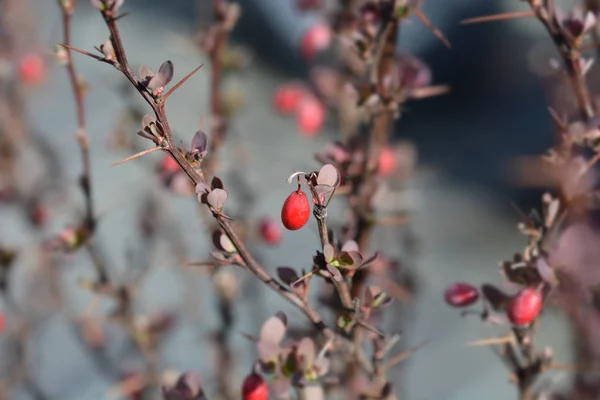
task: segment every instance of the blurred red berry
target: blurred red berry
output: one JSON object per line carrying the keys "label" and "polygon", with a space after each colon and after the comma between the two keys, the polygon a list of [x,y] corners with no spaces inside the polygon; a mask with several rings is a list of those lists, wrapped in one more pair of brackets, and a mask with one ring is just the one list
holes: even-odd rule
{"label": "blurred red berry", "polygon": [[277,111],[283,114],[288,114],[295,111],[298,107],[302,99],[306,94],[306,89],[300,83],[287,83],[280,86],[276,89],[274,100],[274,105]]}
{"label": "blurred red berry", "polygon": [[283,225],[289,230],[297,230],[303,227],[307,222],[310,217],[311,211],[309,203],[306,194],[300,189],[291,193],[286,200],[282,208],[281,217]]}
{"label": "blurred red berry", "polygon": [[538,316],[542,309],[543,301],[542,294],[537,290],[533,288],[525,288],[512,298],[512,299],[508,305],[507,312],[508,318],[512,324],[518,326],[527,325],[534,321]]}
{"label": "blurred red berry", "polygon": [[389,147],[384,147],[381,151],[379,156],[378,165],[378,169],[377,171],[380,176],[387,177],[394,173],[397,168],[396,155],[393,149]]}
{"label": "blurred red berry", "polygon": [[28,84],[39,84],[43,79],[45,75],[46,67],[46,62],[44,58],[40,55],[36,53],[28,53],[19,60],[18,65],[18,73],[20,78],[23,83]]}
{"label": "blurred red berry", "polygon": [[321,24],[314,25],[306,31],[301,40],[301,51],[302,57],[306,60],[310,60],[314,58],[317,53],[329,47],[333,37],[333,34],[329,26]]}
{"label": "blurred red berry", "polygon": [[269,394],[267,385],[263,378],[259,374],[253,373],[246,377],[242,385],[242,400],[268,400]]}
{"label": "blurred red berry", "polygon": [[279,224],[270,218],[264,218],[260,223],[259,228],[259,232],[260,236],[267,244],[274,245],[278,244],[282,238],[282,231]]}
{"label": "blurred red berry", "polygon": [[168,154],[164,154],[159,166],[161,172],[175,173],[180,171],[180,168],[176,161]]}
{"label": "blurred red berry", "polygon": [[304,99],[300,104],[296,113],[297,124],[300,131],[305,135],[309,137],[313,137],[321,131],[326,117],[326,108],[319,99],[311,96]]}
{"label": "blurred red berry", "polygon": [[478,289],[474,286],[467,283],[459,282],[453,284],[447,288],[444,294],[444,298],[447,304],[454,307],[466,307],[471,305],[475,303],[479,298],[479,294]]}
{"label": "blurred red berry", "polygon": [[2,312],[0,312],[0,334],[4,333],[6,328],[6,318],[4,313]]}
{"label": "blurred red berry", "polygon": [[49,213],[48,208],[41,203],[37,202],[32,207],[29,214],[30,220],[34,226],[39,227],[45,225],[49,218]]}

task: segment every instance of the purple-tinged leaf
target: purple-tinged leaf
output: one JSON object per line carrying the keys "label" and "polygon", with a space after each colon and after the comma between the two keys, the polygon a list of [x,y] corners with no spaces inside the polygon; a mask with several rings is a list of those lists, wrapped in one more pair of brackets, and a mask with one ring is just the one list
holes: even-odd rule
{"label": "purple-tinged leaf", "polygon": [[341,249],[341,251],[350,252],[354,251],[355,252],[359,252],[359,247],[356,241],[352,240],[347,240],[343,245]]}
{"label": "purple-tinged leaf", "polygon": [[150,129],[150,125],[153,124],[155,124],[157,121],[155,116],[149,114],[145,114],[142,119],[142,120],[141,124],[143,129],[146,130],[146,128]]}
{"label": "purple-tinged leaf", "polygon": [[265,321],[262,326],[260,332],[260,337],[261,341],[271,342],[279,344],[283,339],[285,335],[286,329],[286,324],[280,317],[276,316],[272,316]]}
{"label": "purple-tinged leaf", "polygon": [[207,196],[207,198],[208,204],[217,210],[221,210],[228,197],[227,193],[225,190],[216,188],[218,189],[213,189]]}
{"label": "purple-tinged leaf", "polygon": [[224,189],[224,185],[223,181],[219,178],[215,176],[211,181],[211,188],[214,189]]}
{"label": "purple-tinged leaf", "polygon": [[340,180],[340,175],[338,171],[334,166],[330,164],[325,164],[320,170],[317,177],[317,185],[324,185],[329,186],[334,188],[339,186]]}
{"label": "purple-tinged leaf", "polygon": [[289,267],[282,266],[277,268],[277,274],[280,280],[286,284],[291,286],[291,284],[299,279],[297,272],[293,269]]}
{"label": "purple-tinged leaf", "polygon": [[161,64],[161,65],[159,69],[158,74],[162,76],[165,81],[165,85],[166,85],[172,80],[174,73],[174,68],[173,63],[169,60]]}
{"label": "purple-tinged leaf", "polygon": [[340,282],[343,280],[343,276],[342,275],[338,269],[329,264],[327,264],[327,269],[332,275],[333,279],[339,282]]}
{"label": "purple-tinged leaf", "polygon": [[362,256],[359,252],[353,251],[349,252],[343,251],[338,255],[338,260],[340,268],[352,269],[356,269],[361,267],[363,260]]}
{"label": "purple-tinged leaf", "polygon": [[323,254],[326,262],[329,263],[334,259],[335,253],[334,247],[330,244],[328,243],[324,246],[323,250]]}
{"label": "purple-tinged leaf", "polygon": [[306,337],[301,339],[299,343],[298,342],[297,352],[301,359],[303,369],[305,370],[311,367],[315,359],[316,355],[316,349],[314,341],[310,337]]}
{"label": "purple-tinged leaf", "polygon": [[221,234],[220,239],[220,247],[225,251],[229,253],[233,253],[237,251],[236,247],[234,245],[229,238],[225,234]]}
{"label": "purple-tinged leaf", "polygon": [[139,72],[139,74],[142,80],[146,81],[147,83],[153,76],[154,78],[154,73],[150,68],[148,65],[144,64],[140,67]]}
{"label": "purple-tinged leaf", "polygon": [[202,131],[198,130],[195,134],[192,140],[191,145],[191,151],[199,153],[202,153],[206,151],[207,146],[208,142],[208,138],[206,134]]}
{"label": "purple-tinged leaf", "polygon": [[100,46],[100,49],[104,55],[107,60],[114,60],[115,58],[115,52],[114,48],[110,39],[107,39],[105,43],[104,44]]}

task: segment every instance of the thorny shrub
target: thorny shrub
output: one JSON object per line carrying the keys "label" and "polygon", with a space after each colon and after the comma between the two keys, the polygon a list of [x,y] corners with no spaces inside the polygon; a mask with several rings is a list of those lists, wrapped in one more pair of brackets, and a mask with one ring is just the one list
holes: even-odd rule
{"label": "thorny shrub", "polygon": [[[82,162],[80,182],[86,209],[80,218],[43,242],[41,262],[47,269],[38,281],[52,282],[54,292],[37,307],[59,307],[61,300],[57,283],[59,254],[86,251],[95,265],[96,278],[79,282],[97,296],[112,298],[115,307],[106,318],[96,318],[91,311],[75,319],[78,336],[91,356],[109,376],[114,367],[106,364],[107,319],[121,327],[140,356],[143,366],[119,371],[118,394],[135,399],[148,398],[158,392],[166,399],[242,398],[248,400],[275,398],[321,399],[341,393],[344,398],[395,400],[399,388],[388,371],[417,349],[397,350],[401,332],[385,330],[381,321],[385,307],[395,299],[408,303],[416,289],[414,271],[380,249],[372,249],[371,235],[378,224],[405,224],[409,217],[402,207],[385,214],[377,204],[389,184],[401,191],[414,170],[415,150],[409,145],[391,141],[392,128],[406,102],[447,93],[449,87],[432,84],[433,72],[413,54],[397,53],[397,35],[405,22],[416,16],[449,48],[450,43],[421,10],[421,3],[413,0],[294,1],[300,11],[321,12],[321,20],[301,36],[297,51],[311,66],[310,80],[283,82],[274,93],[273,106],[281,114],[295,116],[299,132],[313,138],[336,116],[340,135],[314,157],[323,165],[313,171],[292,173],[287,183],[295,185],[288,198],[281,201],[281,223],[289,230],[301,230],[314,219],[321,245],[297,264],[313,263],[307,270],[292,266],[278,266],[275,277],[252,255],[245,241],[249,219],[229,216],[227,183],[216,176],[223,162],[218,157],[242,97],[226,90],[222,76],[249,63],[248,53],[230,43],[229,36],[242,12],[238,4],[224,0],[213,0],[210,21],[202,25],[195,44],[209,59],[211,129],[196,131],[188,146],[175,141],[164,103],[203,66],[173,84],[176,68],[168,59],[154,72],[146,64],[133,71],[119,29],[126,21],[125,0],[90,0],[108,29],[108,39],[99,38],[95,53],[74,47],[71,25],[76,1],[58,0],[63,22],[63,38],[55,50],[56,61],[67,69],[76,106],[77,136]],[[549,348],[538,350],[535,339],[539,318],[551,305],[563,310],[571,319],[580,343],[577,367],[589,373],[600,356],[596,336],[599,319],[596,274],[590,271],[597,259],[595,215],[598,194],[594,191],[599,125],[596,101],[585,78],[593,63],[582,55],[597,45],[599,4],[590,0],[564,14],[549,0],[527,0],[531,11],[473,18],[468,23],[523,17],[535,18],[546,28],[560,58],[550,63],[562,77],[555,91],[564,94],[550,110],[561,139],[543,159],[551,168],[555,192],[542,198],[542,212],[533,211],[518,227],[529,238],[525,249],[500,265],[501,274],[513,286],[505,290],[487,282],[479,287],[463,281],[450,284],[444,294],[445,302],[485,321],[511,326],[508,336],[482,342],[494,346],[509,369],[521,399],[538,398],[549,391],[556,398],[596,398],[600,391],[596,375],[578,374],[570,393],[537,386],[542,373],[557,366]],[[215,247],[210,260],[187,264],[209,270],[216,292],[221,326],[214,335],[216,385],[204,385],[199,373],[164,370],[158,360],[162,343],[178,323],[178,312],[143,314],[135,307],[136,291],[147,271],[128,271],[127,279],[115,280],[99,248],[85,104],[87,87],[74,66],[75,51],[113,67],[128,82],[122,93],[143,98],[152,113],[131,104],[111,141],[113,147],[138,153],[114,165],[134,160],[153,152],[163,153],[155,171],[160,186],[177,195],[196,198]],[[41,134],[18,135],[30,130],[24,118],[20,87],[41,84],[47,72],[47,59],[32,51],[15,59],[15,80],[8,69],[1,77],[2,113],[16,118],[1,118],[0,199],[22,205],[31,225],[40,230],[53,214],[46,201],[51,192],[64,190],[59,173],[34,178],[46,186],[23,185],[16,172],[23,142],[37,152],[46,165],[57,165]],[[233,375],[233,346],[234,306],[239,293],[238,277],[226,266],[237,266],[255,276],[258,282],[298,309],[310,323],[310,330],[289,323],[287,315],[281,311],[265,320],[256,336],[246,331],[245,337],[255,344],[255,360],[241,382]],[[40,323],[17,304],[9,278],[20,252],[3,246],[0,250],[0,286],[9,319],[0,313],[0,331],[9,333],[21,356],[19,372],[8,380],[20,383],[38,399],[48,398],[27,367],[24,354],[29,333]],[[162,199],[154,193],[143,203],[139,229],[147,249],[151,249],[160,231],[179,249],[177,230],[157,205]],[[279,221],[264,216],[255,228],[259,238],[272,247],[283,241]],[[1,58],[12,60],[11,45],[20,34],[1,14],[1,24],[11,28],[2,32]],[[345,219],[331,229],[328,218],[329,207],[346,207]],[[132,120],[139,127],[138,136],[153,146],[143,151],[129,133]],[[320,288],[321,292],[317,306],[310,295]],[[347,202],[331,202],[336,196],[346,196]],[[483,303],[481,312],[467,307]]]}

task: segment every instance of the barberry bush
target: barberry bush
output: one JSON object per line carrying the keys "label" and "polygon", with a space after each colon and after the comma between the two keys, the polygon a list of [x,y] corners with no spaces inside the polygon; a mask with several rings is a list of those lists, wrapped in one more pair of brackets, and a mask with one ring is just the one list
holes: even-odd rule
{"label": "barberry bush", "polygon": [[[413,347],[401,338],[410,327],[405,312],[418,296],[419,270],[411,263],[417,241],[410,228],[411,212],[405,203],[385,200],[407,192],[416,166],[415,146],[395,140],[393,128],[411,102],[449,93],[450,87],[434,82],[434,72],[415,55],[399,50],[399,35],[406,23],[419,21],[449,50],[452,44],[423,11],[420,2],[408,0],[296,1],[297,10],[320,14],[319,20],[298,39],[298,54],[310,67],[309,77],[282,82],[272,93],[271,110],[292,121],[303,139],[317,140],[326,128],[337,133],[315,154],[301,155],[307,162],[274,171],[281,183],[288,182],[288,192],[278,200],[279,208],[268,215],[252,215],[252,207],[259,195],[245,178],[243,157],[232,157],[225,146],[236,140],[235,119],[250,95],[229,88],[226,79],[250,64],[251,56],[230,38],[244,9],[229,0],[204,1],[197,34],[189,41],[208,61],[182,74],[170,59],[151,67],[132,57],[123,35],[129,19],[125,0],[56,0],[63,35],[52,51],[15,52],[28,32],[9,21],[22,4],[5,0],[6,14],[0,14],[1,39],[0,58],[14,68],[3,69],[0,78],[0,199],[21,208],[36,237],[37,274],[30,279],[24,302],[13,281],[24,253],[16,248],[0,246],[0,287],[5,311],[0,316],[0,330],[15,351],[2,386],[7,398],[23,389],[36,399],[50,399],[30,362],[32,342],[46,315],[70,312],[67,289],[62,286],[62,267],[73,255],[85,253],[94,267],[94,276],[78,277],[79,289],[90,292],[92,303],[71,323],[83,350],[111,386],[110,393],[126,398],[203,399],[400,399],[403,386],[392,370],[428,342],[421,337]],[[535,165],[549,191],[541,199],[541,208],[525,216],[517,228],[528,238],[524,250],[501,264],[497,283],[471,283],[468,276],[450,283],[438,299],[462,311],[455,318],[479,317],[481,321],[502,326],[507,335],[471,343],[492,347],[509,370],[503,378],[515,383],[517,399],[597,398],[600,392],[596,373],[598,316],[595,242],[597,194],[595,190],[598,132],[597,102],[587,78],[593,60],[584,55],[597,47],[599,5],[589,0],[564,13],[550,0],[528,0],[529,11],[471,18],[466,24],[525,17],[545,28],[559,58],[550,62],[555,71],[558,97],[548,110],[559,134],[556,145]],[[121,79],[120,96],[127,100],[123,122],[105,121],[113,148],[131,153],[111,166],[122,170],[138,163],[156,179],[139,205],[138,232],[146,258],[160,257],[160,239],[170,244],[178,258],[174,266],[210,279],[219,326],[205,344],[187,343],[207,349],[209,371],[173,369],[169,364],[167,339],[175,334],[186,310],[149,313],[139,303],[150,268],[134,268],[131,254],[125,272],[120,277],[99,232],[102,212],[97,205],[94,154],[88,123],[94,111],[88,104],[91,88],[77,70],[82,63],[99,63]],[[46,134],[30,127],[24,108],[27,92],[43,85],[52,62],[65,68],[73,100],[78,154],[54,152]],[[557,362],[550,347],[541,348],[536,340],[540,319],[550,308],[562,311],[571,323],[577,339],[574,364]],[[167,104],[187,86],[207,93],[211,113],[189,134],[178,135]],[[58,196],[64,204],[74,196],[59,167],[62,156],[80,159],[78,184],[84,207],[65,227],[45,229],[56,215],[50,200]],[[261,291],[275,294],[288,311],[275,312],[251,328],[237,324],[236,306],[242,302],[257,302]],[[79,48],[72,26],[76,8],[91,6],[107,32],[92,49]],[[319,244],[306,248],[295,242],[294,254],[275,266],[265,265],[259,249],[281,246],[287,239],[313,229]],[[189,238],[163,204],[180,200],[193,204],[197,212],[186,219],[201,222],[208,232]],[[114,328],[135,355],[135,367],[124,367],[107,351]],[[572,384],[561,387],[540,384],[546,371],[569,368],[576,373]],[[377,231],[392,227],[406,239],[400,249],[382,248],[374,238]],[[190,240],[212,247],[200,260],[187,258],[184,242]],[[250,360],[242,360],[233,341],[241,335],[252,350]],[[251,276],[257,290],[247,300],[242,297],[241,276]],[[209,75],[207,89],[194,83],[199,74]],[[277,132],[270,133],[280,141],[288,140]],[[98,302],[111,305],[100,312]]]}

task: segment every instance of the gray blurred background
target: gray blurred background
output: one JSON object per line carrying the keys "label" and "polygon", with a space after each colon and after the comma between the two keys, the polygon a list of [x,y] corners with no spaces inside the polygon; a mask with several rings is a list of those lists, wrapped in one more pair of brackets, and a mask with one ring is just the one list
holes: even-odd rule
{"label": "gray blurred background", "polygon": [[[409,104],[406,114],[398,121],[394,137],[414,140],[419,150],[419,171],[408,192],[415,217],[412,227],[421,243],[413,265],[420,281],[420,294],[407,318],[403,347],[428,340],[432,342],[394,370],[405,400],[508,399],[517,396],[504,367],[488,348],[466,348],[465,343],[503,332],[485,326],[476,318],[462,318],[442,302],[443,289],[453,281],[501,282],[496,265],[526,244],[515,228],[519,217],[509,205],[511,201],[526,209],[537,204],[539,192],[513,186],[507,166],[515,156],[542,153],[552,142],[552,130],[540,81],[530,70],[529,56],[543,29],[534,21],[503,22],[472,26],[458,25],[463,18],[524,8],[518,0],[424,0],[424,12],[447,35],[454,49],[448,50],[416,20],[402,29],[400,45],[430,63],[435,83],[452,85],[450,95]],[[319,138],[310,141],[299,135],[292,120],[278,116],[272,109],[272,94],[277,85],[294,77],[306,77],[307,67],[298,56],[298,38],[317,16],[296,13],[291,0],[240,0],[244,12],[233,39],[250,47],[254,59],[248,69],[225,78],[225,84],[239,87],[246,96],[246,104],[233,120],[231,136],[223,152],[225,182],[243,179],[258,196],[252,204],[243,203],[243,192],[231,184],[229,208],[249,214],[251,221],[266,215],[278,218],[281,203],[290,189],[284,180],[292,171],[317,169],[311,155],[335,135],[333,121]],[[141,161],[114,167],[108,165],[128,155],[111,151],[106,144],[126,101],[118,89],[124,79],[110,67],[78,55],[75,65],[92,88],[87,101],[92,148],[93,180],[98,209],[102,216],[98,234],[115,278],[128,268],[126,251],[134,246],[136,208],[155,183]],[[188,312],[164,347],[164,368],[197,369],[204,375],[210,395],[213,354],[206,339],[218,325],[212,287],[206,275],[173,268],[174,258],[158,248],[149,263],[155,268],[141,290],[140,308],[145,311],[185,308]],[[195,29],[196,0],[127,0],[123,9],[130,13],[121,25],[124,42],[134,67],[145,63],[156,69],[166,59],[174,61],[176,79],[207,60],[188,39]],[[54,399],[69,400],[108,399],[111,382],[100,377],[61,314],[50,317],[35,334],[35,359],[30,360],[40,386]],[[50,136],[52,146],[64,156],[61,160],[77,197],[76,180],[80,170],[73,102],[65,71],[55,64],[44,86],[28,94],[28,111],[35,126]],[[208,120],[209,67],[205,67],[173,97],[167,109],[177,136],[187,142],[196,130],[201,116]],[[302,317],[275,295],[256,286],[250,275],[236,271],[242,280],[243,296],[236,306],[236,332],[256,333],[263,319],[282,309],[302,323]],[[286,233],[282,245],[272,250],[253,244],[251,249],[273,271],[277,265],[301,265],[319,244],[315,228]],[[192,201],[167,195],[162,205],[183,229],[189,259],[205,259],[210,248]],[[85,0],[80,0],[75,14],[73,45],[87,50],[105,41],[108,35],[102,19]],[[86,255],[80,252],[70,257],[62,285],[77,314],[88,306],[91,296],[75,284],[78,278],[94,275]],[[54,1],[31,0],[38,22],[38,43],[49,50],[61,39],[59,14]],[[569,336],[558,317],[548,314],[543,319],[539,344],[553,346],[558,362],[569,362]],[[0,237],[7,244],[36,246],[40,238],[32,238],[9,211],[2,209]],[[255,355],[255,349],[239,334],[234,344],[236,373],[241,380]],[[398,249],[400,238],[380,230],[375,235],[375,248]],[[64,206],[64,219],[54,219],[47,232],[56,232],[69,221],[68,204]],[[112,355],[125,365],[135,362],[115,344]],[[234,161],[242,149],[250,157],[241,173]],[[108,335],[112,344],[124,340],[117,328]],[[21,260],[23,274],[28,275],[31,261]],[[26,392],[18,392],[14,399],[28,399]],[[569,378],[552,372],[547,379]],[[102,302],[98,312],[109,309],[109,302]]]}

